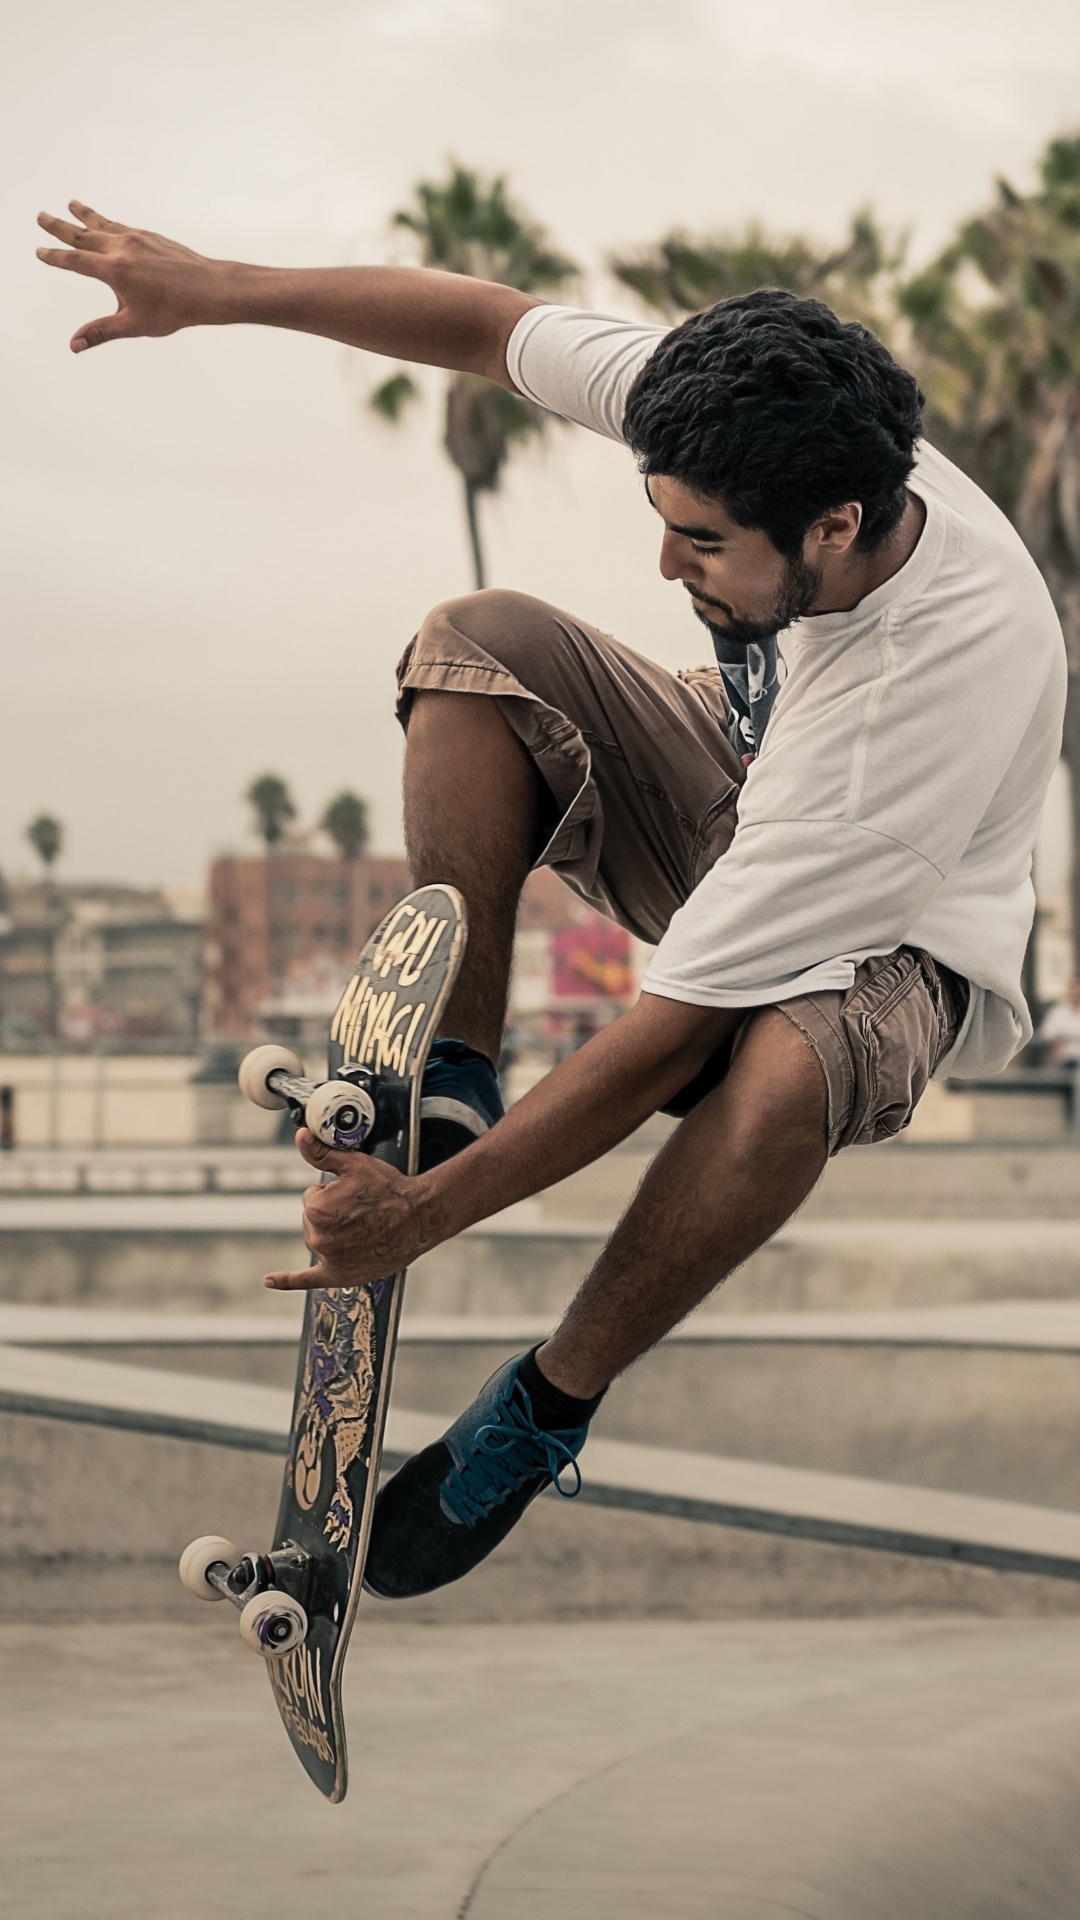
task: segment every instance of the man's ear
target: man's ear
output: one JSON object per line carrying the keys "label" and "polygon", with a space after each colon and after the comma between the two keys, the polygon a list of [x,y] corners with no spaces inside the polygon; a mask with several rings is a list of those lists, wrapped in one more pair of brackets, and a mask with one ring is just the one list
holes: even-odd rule
{"label": "man's ear", "polygon": [[839,557],[847,553],[854,544],[860,530],[863,510],[860,502],[855,501],[843,504],[827,511],[814,522],[808,532],[807,538],[815,552]]}

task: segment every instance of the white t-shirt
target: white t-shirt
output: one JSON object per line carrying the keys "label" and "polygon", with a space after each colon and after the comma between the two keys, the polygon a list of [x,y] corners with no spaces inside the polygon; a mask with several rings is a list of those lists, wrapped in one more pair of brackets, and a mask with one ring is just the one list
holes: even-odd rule
{"label": "white t-shirt", "polygon": [[[651,994],[705,1006],[763,1005],[850,984],[859,961],[906,944],[920,947],[971,982],[971,1004],[957,1044],[939,1070],[975,1076],[1000,1070],[1032,1033],[1020,975],[1034,912],[1032,853],[1049,779],[1059,756],[1066,681],[1062,633],[1045,584],[1013,527],[980,489],[930,445],[921,442],[910,488],[926,503],[926,524],[908,563],[851,611],[805,617],[781,636],[788,672],[740,797],[733,843],[673,917],[642,983]],[[667,330],[567,308],[537,307],[524,314],[509,340],[507,367],[520,392],[552,411],[618,440],[629,385]]]}

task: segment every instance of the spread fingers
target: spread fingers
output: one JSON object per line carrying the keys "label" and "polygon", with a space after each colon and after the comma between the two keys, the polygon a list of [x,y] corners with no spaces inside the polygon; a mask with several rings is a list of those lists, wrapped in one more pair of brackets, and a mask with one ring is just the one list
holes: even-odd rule
{"label": "spread fingers", "polygon": [[43,248],[36,249],[37,256],[41,261],[52,266],[77,272],[81,274],[100,277],[107,269],[97,256],[63,249]]}
{"label": "spread fingers", "polygon": [[83,224],[87,229],[109,233],[123,232],[127,230],[122,224],[108,219],[84,203],[73,200],[68,203],[69,209]]}
{"label": "spread fingers", "polygon": [[108,236],[103,232],[76,225],[57,216],[43,212],[38,215],[37,224],[49,234],[71,247],[86,250],[99,250],[107,244]]}

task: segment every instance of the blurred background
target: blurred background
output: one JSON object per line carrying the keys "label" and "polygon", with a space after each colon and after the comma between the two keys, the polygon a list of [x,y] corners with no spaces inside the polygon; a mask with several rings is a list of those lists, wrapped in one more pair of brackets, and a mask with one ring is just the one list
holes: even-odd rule
{"label": "blurred background", "polygon": [[[1080,376],[1080,25],[1063,0],[894,8],[829,0],[811,15],[792,0],[673,0],[662,11],[626,0],[525,9],[504,0],[381,0],[344,6],[192,5],[179,17],[115,1],[95,12],[46,3],[10,25],[2,89],[4,623],[6,675],[0,727],[0,1031],[3,1137],[42,1145],[198,1134],[193,1074],[226,1071],[223,1045],[270,1033],[313,1045],[353,951],[405,882],[399,814],[400,736],[392,715],[393,664],[427,607],[483,578],[559,601],[673,668],[701,660],[706,638],[656,568],[657,534],[631,461],[616,447],[487,395],[314,340],[245,328],[116,345],[76,360],[65,345],[75,323],[112,303],[93,283],[49,273],[34,260],[36,207],[61,210],[72,196],[215,254],[285,264],[426,260],[518,281],[557,299],[671,320],[728,292],[767,282],[815,292],[876,327],[919,372],[930,398],[929,429],[1022,523],[1072,629],[1080,619],[1076,401]],[[516,1092],[633,995],[644,956],[541,875],[528,897],[506,1066]],[[1040,924],[1028,976],[1040,1012],[1061,999],[1072,974],[1070,789],[1064,774],[1053,794],[1039,855]],[[152,1116],[147,1054],[166,1059]]]}

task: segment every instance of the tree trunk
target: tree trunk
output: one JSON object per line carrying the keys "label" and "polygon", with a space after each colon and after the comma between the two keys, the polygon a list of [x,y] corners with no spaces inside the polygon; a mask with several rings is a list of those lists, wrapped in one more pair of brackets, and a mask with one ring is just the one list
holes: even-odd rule
{"label": "tree trunk", "polygon": [[478,513],[478,497],[480,489],[466,480],[464,484],[466,516],[474,571],[475,586],[477,591],[482,591],[486,585],[484,560],[480,536]]}
{"label": "tree trunk", "polygon": [[1063,756],[1068,766],[1070,778],[1070,817],[1072,840],[1070,875],[1070,901],[1073,942],[1073,975],[1080,975],[1080,676],[1070,671],[1069,675],[1063,739]]}

